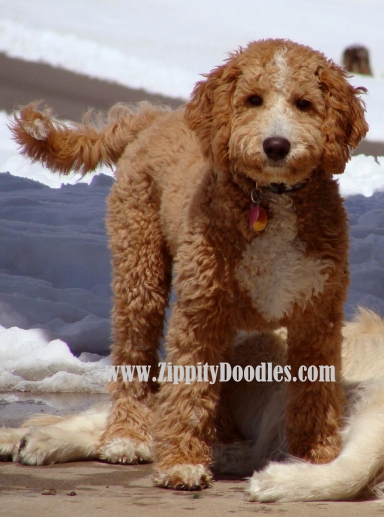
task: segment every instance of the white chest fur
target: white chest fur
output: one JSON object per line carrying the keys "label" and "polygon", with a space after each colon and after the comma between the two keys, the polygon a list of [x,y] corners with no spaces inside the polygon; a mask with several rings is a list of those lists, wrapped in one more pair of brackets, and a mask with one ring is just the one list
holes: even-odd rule
{"label": "white chest fur", "polygon": [[323,291],[328,275],[325,270],[331,263],[306,256],[305,244],[297,237],[297,219],[292,202],[287,195],[272,195],[269,210],[273,214],[262,234],[248,245],[243,254],[235,275],[240,288],[245,290],[249,294],[254,308],[268,321],[277,320],[289,315],[295,302],[303,307],[311,297]]}

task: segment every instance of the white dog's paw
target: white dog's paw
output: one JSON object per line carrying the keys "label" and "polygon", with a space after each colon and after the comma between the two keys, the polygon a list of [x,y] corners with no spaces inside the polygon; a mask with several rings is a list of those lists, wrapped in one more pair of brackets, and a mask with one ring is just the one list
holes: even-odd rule
{"label": "white dog's paw", "polygon": [[154,474],[154,484],[157,486],[179,490],[200,490],[208,487],[211,485],[212,475],[208,468],[201,464],[180,464],[165,468],[156,468]]}
{"label": "white dog's paw", "polygon": [[149,463],[153,461],[153,455],[151,447],[148,444],[131,440],[127,438],[114,438],[103,444],[99,448],[99,455],[100,459],[105,460],[111,463],[135,464],[142,463]]}
{"label": "white dog's paw", "polygon": [[303,465],[306,466],[304,462],[289,464],[271,463],[263,470],[259,472],[255,472],[250,480],[247,491],[249,501],[269,502],[284,501],[293,501],[309,496],[306,492],[310,490],[303,485],[300,473]]}
{"label": "white dog's paw", "polygon": [[274,501],[278,500],[278,496],[274,493],[277,487],[276,486],[272,476],[267,473],[263,471],[259,473],[255,472],[250,480],[249,485],[247,490],[248,496],[248,501],[256,501],[263,502]]}
{"label": "white dog's paw", "polygon": [[7,428],[3,427],[5,428],[0,428],[0,461],[17,461],[17,458],[21,440],[26,433],[28,429],[11,428]]}
{"label": "white dog's paw", "polygon": [[37,428],[31,427],[21,440],[18,452],[17,461],[26,465],[44,465],[48,464],[59,463],[63,461],[62,456],[62,450],[64,446],[61,440]]}

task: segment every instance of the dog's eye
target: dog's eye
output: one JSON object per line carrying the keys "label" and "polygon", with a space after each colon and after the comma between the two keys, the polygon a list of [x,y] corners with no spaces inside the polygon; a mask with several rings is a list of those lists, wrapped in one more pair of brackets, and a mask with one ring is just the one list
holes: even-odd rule
{"label": "dog's eye", "polygon": [[261,106],[263,102],[263,98],[258,95],[252,95],[252,96],[248,98],[248,102],[254,106]]}
{"label": "dog's eye", "polygon": [[300,110],[305,111],[309,110],[312,105],[311,102],[305,99],[299,99],[296,101],[296,105]]}

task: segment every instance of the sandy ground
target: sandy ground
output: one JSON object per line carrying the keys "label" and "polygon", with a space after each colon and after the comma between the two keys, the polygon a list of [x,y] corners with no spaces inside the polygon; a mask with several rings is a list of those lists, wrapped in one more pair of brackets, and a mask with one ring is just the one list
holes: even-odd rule
{"label": "sandy ground", "polygon": [[67,464],[61,466],[27,467],[16,465],[5,465],[0,476],[0,481],[2,486],[0,516],[34,516],[47,517],[52,515],[56,517],[113,516],[153,517],[176,516],[222,517],[237,514],[245,517],[263,514],[271,516],[302,517],[322,516],[333,517],[347,516],[349,517],[378,516],[383,514],[383,507],[377,503],[361,502],[330,503],[326,502],[269,504],[250,503],[245,500],[243,495],[244,481],[218,481],[212,489],[196,493],[174,492],[161,489],[152,488],[150,466],[134,466],[120,467],[91,462]]}
{"label": "sandy ground", "polygon": [[[38,467],[31,467],[10,463],[0,463],[0,517],[23,517],[27,515],[43,517],[70,517],[100,516],[119,517],[125,515],[136,517],[183,517],[194,515],[201,517],[223,517],[238,514],[245,517],[260,514],[283,517],[340,517],[383,516],[384,504],[373,501],[292,503],[251,503],[247,501],[244,493],[247,483],[245,479],[218,479],[210,489],[195,493],[173,491],[152,487],[152,465],[123,466],[90,461]],[[81,410],[107,399],[107,395],[62,394],[38,396],[30,394],[0,394],[0,421],[2,425],[17,426],[30,414],[44,412],[66,414]]]}
{"label": "sandy ground", "polygon": [[[0,466],[0,516],[15,517],[30,515],[44,517],[53,515],[57,517],[114,516],[130,515],[136,517],[190,516],[213,517],[237,514],[247,516],[262,514],[273,516],[302,517],[377,516],[384,514],[384,505],[373,501],[270,504],[248,503],[243,495],[247,480],[239,479],[221,479],[216,481],[211,489],[196,493],[177,492],[152,487],[151,465],[129,466],[110,465],[98,462],[82,462],[76,463],[38,467],[30,467],[4,462]],[[8,58],[0,53],[0,109],[10,112],[15,108],[32,100],[41,99],[54,108],[56,115],[62,118],[78,120],[90,106],[104,111],[115,102],[134,102],[144,100],[178,107],[184,100],[168,99],[141,91],[128,89],[119,85],[90,79],[42,64],[36,64]],[[0,425],[17,426],[30,414],[44,412],[66,414],[83,409],[107,398],[103,395],[85,395],[67,394],[39,396],[0,393]],[[364,141],[357,152],[384,156],[384,144]]]}

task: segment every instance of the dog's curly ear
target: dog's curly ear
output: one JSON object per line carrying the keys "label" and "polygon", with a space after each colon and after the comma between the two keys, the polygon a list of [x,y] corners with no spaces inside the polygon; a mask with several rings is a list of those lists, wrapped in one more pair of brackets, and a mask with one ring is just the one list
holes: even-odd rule
{"label": "dog's curly ear", "polygon": [[236,80],[240,72],[238,68],[229,60],[227,64],[215,68],[210,74],[206,75],[206,79],[197,83],[193,91],[190,102],[186,103],[185,117],[188,125],[195,133],[200,142],[202,149],[204,155],[212,165],[226,169],[229,167],[228,150],[228,144],[230,136],[232,110],[231,108],[232,104],[231,100],[236,84]]}
{"label": "dog's curly ear", "polygon": [[347,72],[329,60],[326,66],[320,66],[316,73],[324,96],[326,113],[323,129],[323,148],[322,165],[325,171],[331,174],[342,173],[353,149],[355,149],[368,131],[368,125],[364,117],[365,105],[359,95],[367,92],[364,87],[354,88],[347,80]]}

